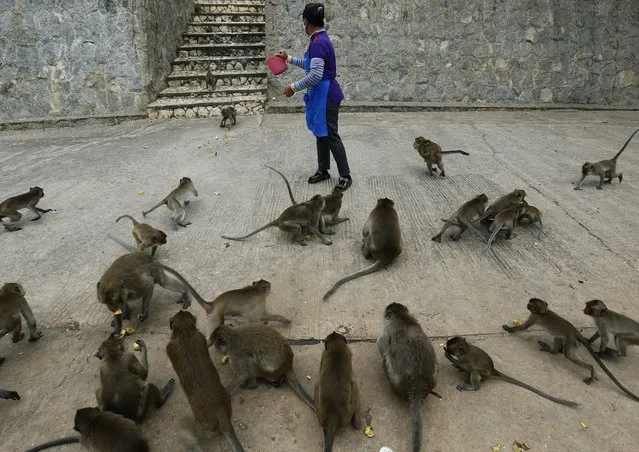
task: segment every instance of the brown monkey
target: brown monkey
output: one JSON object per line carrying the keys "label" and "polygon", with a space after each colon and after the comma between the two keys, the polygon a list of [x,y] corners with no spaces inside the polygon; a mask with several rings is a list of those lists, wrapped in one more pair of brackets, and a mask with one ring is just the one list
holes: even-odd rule
{"label": "brown monkey", "polygon": [[[627,345],[639,345],[639,323],[629,317],[608,309],[603,301],[595,299],[587,302],[583,312],[593,318],[599,330],[588,340],[589,344],[593,342],[601,336],[599,352],[599,356],[626,356]],[[611,337],[615,344],[616,350],[611,349],[607,347]]]}
{"label": "brown monkey", "polygon": [[584,179],[589,175],[594,175],[599,176],[600,180],[597,189],[601,190],[604,180],[610,184],[613,178],[618,178],[620,183],[622,182],[623,176],[622,172],[617,173],[616,170],[617,159],[621,154],[634,136],[639,130],[639,129],[636,129],[617,154],[611,159],[603,160],[595,163],[587,162],[582,165],[582,177],[579,181],[576,187],[573,188],[576,190],[580,190]]}
{"label": "brown monkey", "polygon": [[450,238],[455,241],[460,239],[465,230],[469,228],[478,234],[481,238],[485,240],[484,235],[472,224],[484,213],[488,199],[486,195],[483,193],[466,202],[447,219],[442,219],[445,223],[440,232],[436,235],[432,237],[432,240],[441,243],[441,238],[444,232],[451,226],[457,226],[460,230],[455,234]]}
{"label": "brown monkey", "polygon": [[385,308],[382,334],[378,340],[378,348],[383,361],[385,373],[394,392],[403,399],[408,401],[411,407],[412,429],[412,452],[419,452],[421,448],[422,429],[421,414],[422,402],[429,393],[433,393],[436,382],[438,370],[438,364],[434,348],[418,322],[403,304],[391,303]]}
{"label": "brown monkey", "polygon": [[132,233],[136,242],[138,251],[143,251],[147,248],[152,247],[151,255],[154,256],[158,246],[168,243],[166,241],[167,235],[162,231],[154,228],[148,224],[137,222],[131,215],[122,215],[116,219],[116,223],[123,218],[127,218],[131,220],[133,224],[133,228]]}
{"label": "brown monkey", "polygon": [[481,381],[494,378],[511,383],[528,390],[547,399],[557,403],[574,407],[579,406],[579,404],[563,399],[551,396],[538,389],[534,388],[495,369],[494,364],[491,358],[485,351],[478,347],[470,344],[463,337],[455,336],[447,341],[446,347],[444,349],[446,358],[450,360],[453,365],[460,370],[468,373],[469,383],[461,383],[457,385],[457,389],[461,391],[476,391],[480,389]]}
{"label": "brown monkey", "polygon": [[0,389],[0,398],[10,400],[20,400],[20,396],[19,395],[16,391],[12,391],[3,389]]}
{"label": "brown monkey", "polygon": [[498,212],[495,217],[489,228],[492,233],[488,241],[488,250],[492,250],[491,245],[498,233],[502,230],[506,230],[506,238],[509,239],[512,237],[512,232],[523,209],[522,204],[517,205],[512,205]]}
{"label": "brown monkey", "polygon": [[526,192],[520,189],[517,189],[499,198],[488,207],[483,215],[479,219],[482,223],[486,223],[490,221],[493,221],[497,213],[513,205],[520,205],[525,198]]}
{"label": "brown monkey", "polygon": [[81,436],[71,436],[52,441],[31,448],[26,452],[36,452],[60,445],[79,443],[89,450],[100,452],[149,452],[149,447],[147,441],[142,435],[134,422],[120,415],[110,412],[101,412],[98,408],[88,407],[77,410],[74,421],[74,430],[78,431]]}
{"label": "brown monkey", "polygon": [[170,320],[171,337],[166,349],[167,354],[178,377],[191,407],[194,418],[183,423],[180,435],[187,446],[189,450],[201,451],[197,438],[199,432],[212,432],[218,430],[222,432],[235,452],[244,452],[231,422],[232,412],[231,398],[221,382],[217,371],[210,357],[205,336],[196,327],[196,317],[187,311],[180,311]]}
{"label": "brown monkey", "polygon": [[101,360],[100,367],[100,378],[101,386],[96,392],[96,396],[100,410],[115,412],[141,424],[146,416],[150,405],[160,408],[174,389],[175,379],[170,379],[162,389],[158,389],[154,384],[145,383],[148,373],[148,366],[147,349],[145,343],[140,340],[136,341],[142,354],[142,363],[132,352],[126,352],[122,339],[112,335],[101,344],[95,356]]}
{"label": "brown monkey", "polygon": [[319,379],[315,386],[314,393],[314,405],[318,420],[324,431],[324,452],[331,452],[337,429],[350,424],[356,429],[361,429],[362,424],[358,386],[354,378],[352,364],[352,356],[345,337],[339,333],[334,332],[325,337],[325,349],[321,357]]}
{"label": "brown monkey", "polygon": [[391,264],[397,256],[399,256],[402,250],[401,243],[401,233],[397,213],[394,208],[394,202],[386,197],[378,200],[376,207],[372,210],[362,230],[363,239],[362,250],[363,254],[366,259],[374,259],[375,263],[359,271],[346,276],[336,282],[330,290],[324,295],[323,300],[327,300],[337,289],[340,286],[346,282],[382,269]]}
{"label": "brown monkey", "polygon": [[277,226],[281,231],[291,233],[293,242],[303,246],[307,245],[304,241],[301,228],[306,227],[319,239],[326,245],[332,245],[333,242],[325,238],[318,230],[318,225],[321,217],[321,213],[325,205],[325,201],[321,195],[315,195],[306,203],[297,204],[289,207],[276,219],[270,222],[245,236],[239,237],[221,236],[226,239],[231,240],[241,241],[268,228]]}
{"label": "brown monkey", "polygon": [[211,335],[210,342],[221,353],[229,356],[229,361],[232,367],[234,376],[232,381],[227,387],[229,393],[233,393],[238,387],[253,389],[257,388],[257,378],[263,379],[277,386],[284,382],[288,383],[301,399],[305,402],[314,410],[314,403],[297,378],[292,366],[294,354],[286,339],[276,330],[260,323],[250,323],[232,327],[224,324],[216,328]]}
{"label": "brown monkey", "polygon": [[542,215],[538,208],[534,206],[530,205],[524,200],[522,202],[520,212],[517,221],[518,224],[520,224],[522,220],[526,219],[531,224],[536,223],[539,228],[538,240],[540,239],[543,232]]}
{"label": "brown monkey", "polygon": [[236,116],[237,116],[235,108],[232,106],[224,106],[221,110],[222,119],[219,127],[227,127],[229,131],[231,129],[231,125],[227,123],[227,119],[234,127],[236,124]]}
{"label": "brown monkey", "polygon": [[42,333],[37,330],[36,320],[30,307],[24,296],[26,292],[20,283],[5,283],[0,289],[0,338],[12,332],[12,341],[15,343],[21,341],[24,337],[24,333],[22,333],[22,320],[20,314],[25,318],[29,331],[29,342],[34,342],[42,337]]}
{"label": "brown monkey", "polygon": [[433,170],[437,170],[432,166],[436,164],[439,168],[441,177],[445,177],[445,174],[442,156],[444,154],[450,154],[459,153],[468,156],[470,153],[460,150],[442,151],[441,147],[433,141],[426,139],[422,136],[415,138],[413,146],[414,148],[424,160],[427,165],[427,170],[430,176],[433,176]]}
{"label": "brown monkey", "polygon": [[206,88],[208,89],[210,85],[210,87],[211,91],[215,91],[217,82],[218,81],[217,77],[213,74],[211,67],[212,67],[212,64],[210,64],[207,69],[205,76],[205,80]]}
{"label": "brown monkey", "polygon": [[143,217],[162,205],[166,205],[172,212],[171,219],[174,225],[185,227],[191,224],[190,222],[184,222],[186,214],[185,206],[190,203],[189,198],[191,193],[198,198],[198,193],[189,177],[182,177],[177,188],[175,189],[161,201],[149,210],[142,212]]}
{"label": "brown monkey", "polygon": [[7,199],[0,203],[0,223],[4,217],[11,219],[9,223],[3,224],[6,230],[11,231],[17,231],[23,229],[16,226],[16,225],[22,216],[18,211],[25,208],[37,216],[30,221],[35,221],[41,219],[41,213],[45,213],[50,211],[53,209],[42,209],[36,206],[42,197],[44,197],[44,190],[37,186],[30,188],[28,192]]}
{"label": "brown monkey", "polygon": [[582,343],[601,368],[621,390],[634,400],[639,401],[638,397],[623,386],[603,363],[585,337],[568,321],[549,309],[546,302],[537,298],[530,298],[527,307],[531,314],[523,324],[516,326],[501,325],[503,329],[510,333],[527,329],[531,326],[537,324],[549,331],[555,337],[552,346],[545,342],[538,341],[541,351],[548,352],[554,354],[562,352],[567,359],[580,366],[590,371],[590,376],[582,380],[587,384],[592,383],[596,378],[594,367],[578,358],[575,353],[578,343]]}

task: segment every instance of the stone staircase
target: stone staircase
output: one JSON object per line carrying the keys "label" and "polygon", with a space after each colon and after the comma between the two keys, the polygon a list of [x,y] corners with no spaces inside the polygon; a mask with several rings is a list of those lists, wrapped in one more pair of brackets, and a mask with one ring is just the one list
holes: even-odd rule
{"label": "stone staircase", "polygon": [[[267,77],[265,61],[265,29],[264,0],[197,0],[195,4],[195,14],[183,36],[183,43],[177,50],[178,56],[172,63],[172,72],[167,79],[168,85],[148,107],[149,118],[189,118],[219,116],[221,107],[232,104],[239,114],[262,113],[267,97]],[[217,81],[215,89],[206,86],[205,74],[209,66]]]}

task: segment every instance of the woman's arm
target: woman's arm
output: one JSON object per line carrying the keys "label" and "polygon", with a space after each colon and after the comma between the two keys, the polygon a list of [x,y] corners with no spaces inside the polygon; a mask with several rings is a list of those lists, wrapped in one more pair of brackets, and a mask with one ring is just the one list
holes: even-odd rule
{"label": "woman's arm", "polygon": [[[312,58],[310,64],[310,70],[308,74],[302,79],[290,85],[294,92],[296,92],[304,89],[308,89],[316,85],[322,79],[324,70],[324,60],[321,58]],[[295,64],[292,59],[290,63]]]}

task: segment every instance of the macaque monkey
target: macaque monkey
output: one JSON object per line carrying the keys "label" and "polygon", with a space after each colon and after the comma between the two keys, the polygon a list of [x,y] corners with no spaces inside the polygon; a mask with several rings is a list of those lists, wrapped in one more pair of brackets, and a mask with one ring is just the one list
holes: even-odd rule
{"label": "macaque monkey", "polygon": [[166,205],[172,212],[171,219],[174,225],[185,227],[191,224],[190,222],[184,222],[186,214],[185,206],[190,203],[189,198],[191,193],[194,197],[198,197],[198,193],[189,177],[184,177],[180,179],[179,186],[175,189],[161,201],[149,210],[142,212],[143,217],[162,205]]}
{"label": "macaque monkey", "polygon": [[489,206],[479,220],[483,223],[487,223],[494,220],[496,214],[505,209],[514,205],[521,205],[522,201],[524,201],[526,194],[525,190],[517,189],[499,198]]}
{"label": "macaque monkey", "polygon": [[547,399],[557,403],[574,407],[579,406],[577,403],[551,396],[538,389],[534,388],[495,369],[494,364],[491,358],[485,351],[478,347],[470,344],[463,337],[455,336],[447,341],[446,347],[444,349],[446,358],[450,360],[454,367],[467,373],[469,382],[461,383],[457,385],[457,389],[461,391],[476,391],[480,389],[481,382],[490,378],[494,378],[511,383],[528,390]]}
{"label": "macaque monkey", "polygon": [[29,342],[33,342],[38,340],[42,337],[42,333],[37,330],[36,320],[30,307],[24,296],[26,292],[20,283],[5,283],[0,289],[0,338],[12,332],[12,341],[16,343],[22,340],[25,336],[22,330],[22,320],[20,316],[24,317],[29,330]]}
{"label": "macaque monkey", "polygon": [[20,396],[19,395],[16,391],[12,391],[3,389],[0,389],[0,398],[10,400],[20,400]]}
{"label": "macaque monkey", "polygon": [[18,211],[25,208],[32,212],[36,217],[30,221],[35,221],[41,219],[41,213],[46,213],[53,209],[43,209],[36,206],[41,198],[45,196],[42,188],[36,186],[30,188],[28,192],[7,199],[0,203],[0,223],[4,217],[11,219],[9,223],[3,223],[6,230],[11,232],[21,230],[17,225],[22,216]]}
{"label": "macaque monkey", "polygon": [[538,208],[534,206],[530,205],[524,200],[521,205],[520,212],[517,221],[518,224],[521,224],[522,220],[527,220],[531,224],[537,224],[539,231],[537,239],[539,241],[543,232],[542,215]]}
{"label": "macaque monkey", "polygon": [[394,207],[394,202],[386,197],[378,200],[376,207],[372,210],[362,230],[363,239],[362,250],[363,254],[366,259],[375,259],[374,263],[364,269],[346,276],[336,282],[330,290],[324,295],[323,300],[327,300],[337,289],[341,285],[349,281],[357,278],[383,269],[390,265],[402,251],[401,240],[401,233],[397,213]]}
{"label": "macaque monkey", "polygon": [[217,82],[218,81],[217,77],[213,74],[211,67],[212,67],[212,64],[210,64],[207,69],[205,76],[205,80],[206,88],[209,89],[209,86],[211,91],[215,91]]}
{"label": "macaque monkey", "polygon": [[459,153],[467,156],[470,154],[462,150],[443,151],[439,145],[430,140],[426,139],[422,136],[415,138],[413,146],[414,148],[424,160],[427,165],[427,170],[430,176],[433,176],[433,171],[437,171],[432,165],[437,165],[440,171],[440,177],[445,177],[445,174],[442,155],[447,154],[452,154]]}
{"label": "macaque monkey", "polygon": [[138,251],[143,251],[147,248],[152,247],[151,255],[154,256],[158,246],[168,243],[166,241],[167,235],[162,231],[154,228],[148,224],[137,222],[131,215],[122,215],[115,220],[118,222],[123,218],[127,218],[131,220],[134,226],[132,232],[134,238],[136,242]]}
{"label": "macaque monkey", "polygon": [[[226,106],[221,109],[222,121],[221,119],[220,127],[225,127],[225,125],[229,131],[231,128],[231,122],[234,127],[236,124],[236,109],[232,106]],[[227,119],[230,122],[227,125]]]}
{"label": "macaque monkey", "polygon": [[[600,337],[600,341],[599,356],[627,356],[627,345],[639,345],[639,322],[619,313],[608,309],[603,301],[595,299],[587,302],[583,312],[593,318],[597,326],[598,330],[588,341],[590,344]],[[614,342],[616,350],[610,349],[607,346],[611,338]]]}
{"label": "macaque monkey", "polygon": [[526,306],[531,314],[525,322],[518,326],[501,325],[503,329],[509,333],[526,330],[536,324],[544,328],[554,336],[553,346],[545,342],[538,341],[541,351],[554,354],[562,352],[566,358],[579,366],[589,370],[590,376],[582,380],[588,385],[597,379],[593,366],[579,359],[576,355],[576,351],[578,343],[582,344],[601,368],[622,391],[635,401],[639,401],[638,397],[622,385],[603,363],[586,338],[568,321],[549,309],[546,302],[537,298],[531,298]]}
{"label": "macaque monkey", "polygon": [[440,232],[436,235],[432,237],[432,240],[441,243],[441,238],[444,233],[449,227],[454,226],[458,227],[459,231],[455,234],[451,236],[451,239],[456,241],[460,239],[462,234],[468,229],[472,230],[484,240],[484,235],[472,224],[484,213],[488,199],[483,193],[464,203],[464,204],[447,219],[441,219],[445,223]]}
{"label": "macaque monkey", "polygon": [[603,182],[610,183],[613,178],[618,178],[620,183],[622,182],[623,176],[622,172],[617,173],[616,171],[617,159],[621,154],[634,136],[639,130],[639,129],[636,129],[620,150],[612,159],[604,160],[595,163],[587,162],[582,165],[582,177],[579,181],[576,187],[573,188],[576,190],[580,190],[584,179],[589,175],[599,176],[600,180],[597,189],[601,190]]}
{"label": "macaque monkey", "polygon": [[417,452],[421,451],[422,430],[421,413],[423,401],[428,394],[433,393],[438,373],[438,364],[436,354],[431,342],[424,332],[417,320],[412,316],[404,305],[397,303],[391,303],[385,308],[382,334],[377,342],[386,376],[394,392],[401,398],[410,403],[412,424],[412,451]]}
{"label": "macaque monkey", "polygon": [[506,231],[505,235],[508,240],[512,237],[512,232],[523,209],[522,204],[517,205],[512,205],[498,212],[495,217],[489,228],[492,233],[488,241],[488,250],[492,250],[491,245],[498,233],[502,230]]}

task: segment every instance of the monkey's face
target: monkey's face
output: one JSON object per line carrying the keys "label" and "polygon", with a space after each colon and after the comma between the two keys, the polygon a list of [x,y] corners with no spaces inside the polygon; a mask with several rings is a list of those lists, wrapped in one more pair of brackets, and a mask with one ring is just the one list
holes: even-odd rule
{"label": "monkey's face", "polygon": [[446,346],[446,350],[450,353],[455,356],[460,356],[468,352],[468,344],[466,340],[461,337],[457,336],[448,340]]}
{"label": "monkey's face", "polygon": [[519,189],[513,191],[514,196],[516,197],[519,202],[522,202],[524,199],[526,195],[526,192],[523,190]]}
{"label": "monkey's face", "polygon": [[476,199],[482,203],[485,204],[487,204],[488,200],[488,198],[486,194],[482,193],[483,194],[478,195]]}
{"label": "monkey's face", "polygon": [[98,281],[97,288],[98,296],[98,300],[103,303],[108,307],[110,311],[114,313],[119,310],[122,310],[123,306],[123,298],[121,295],[121,284],[115,286],[111,284],[102,285]]}
{"label": "monkey's face", "polygon": [[256,289],[259,292],[266,293],[270,293],[271,283],[265,280],[262,279],[260,280],[252,283],[252,287]]}
{"label": "monkey's face", "polygon": [[586,306],[582,312],[587,315],[594,317],[599,317],[605,314],[608,309],[607,308],[603,301],[599,300],[593,300],[586,302]]}
{"label": "monkey's face", "polygon": [[155,236],[154,242],[158,244],[165,244],[167,243],[166,238],[167,240],[167,235],[163,232],[162,231],[158,231],[158,232]]}
{"label": "monkey's face", "polygon": [[210,338],[211,342],[220,353],[224,354],[228,354],[230,346],[230,327],[225,325],[221,325],[212,333]]}
{"label": "monkey's face", "polygon": [[532,313],[543,314],[548,311],[548,304],[544,301],[540,299],[536,298],[531,298],[528,303],[527,306],[528,310]]}
{"label": "monkey's face", "polygon": [[593,169],[593,165],[591,162],[587,162],[582,165],[582,175],[587,175],[592,173]]}
{"label": "monkey's face", "polygon": [[180,185],[183,185],[192,184],[192,182],[190,178],[188,177],[182,177],[180,180]]}
{"label": "monkey's face", "polygon": [[33,187],[31,187],[29,191],[32,194],[39,197],[43,197],[44,196],[44,192],[43,189],[37,186]]}
{"label": "monkey's face", "polygon": [[420,136],[421,137],[416,137],[413,144],[413,148],[418,151],[426,144],[427,144],[428,139],[427,141],[424,137]]}
{"label": "monkey's face", "polygon": [[0,294],[7,295],[14,295],[23,297],[26,293],[23,288],[19,283],[5,283],[0,290]]}
{"label": "monkey's face", "polygon": [[103,358],[108,357],[124,352],[125,348],[122,339],[115,335],[112,335],[102,343],[99,348],[95,355],[98,359],[102,360]]}

